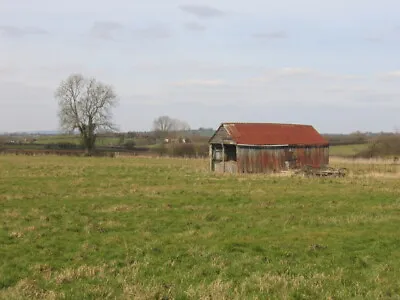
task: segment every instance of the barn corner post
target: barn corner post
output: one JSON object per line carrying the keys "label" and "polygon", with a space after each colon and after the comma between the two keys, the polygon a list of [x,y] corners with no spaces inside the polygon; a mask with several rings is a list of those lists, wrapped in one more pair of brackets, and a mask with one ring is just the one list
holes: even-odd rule
{"label": "barn corner post", "polygon": [[238,148],[237,144],[235,144],[236,161],[236,173],[239,173],[240,160]]}
{"label": "barn corner post", "polygon": [[222,157],[223,169],[223,173],[225,173],[225,147],[223,142],[222,145]]}
{"label": "barn corner post", "polygon": [[214,171],[213,168],[213,145],[211,144],[209,144],[209,165],[210,171]]}

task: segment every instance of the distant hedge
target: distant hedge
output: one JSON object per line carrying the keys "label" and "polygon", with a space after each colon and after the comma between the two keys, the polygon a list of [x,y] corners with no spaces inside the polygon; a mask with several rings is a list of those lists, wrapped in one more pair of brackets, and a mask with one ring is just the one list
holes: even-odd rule
{"label": "distant hedge", "polygon": [[61,143],[47,144],[43,147],[46,149],[54,150],[75,149],[73,150],[83,149],[83,147],[79,145],[72,143],[66,142]]}
{"label": "distant hedge", "polygon": [[400,156],[400,135],[394,135],[380,136],[375,139],[368,145],[367,149],[360,151],[355,157],[366,158],[384,157],[393,156],[397,157]]}
{"label": "distant hedge", "polygon": [[195,158],[196,157],[208,157],[208,144],[196,144],[188,143],[186,144],[162,144],[152,149],[154,152],[160,156],[181,157]]}

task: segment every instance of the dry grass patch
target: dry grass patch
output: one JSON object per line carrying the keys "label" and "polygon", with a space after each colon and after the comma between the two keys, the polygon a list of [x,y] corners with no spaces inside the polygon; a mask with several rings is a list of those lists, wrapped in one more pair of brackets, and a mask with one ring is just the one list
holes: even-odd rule
{"label": "dry grass patch", "polygon": [[9,237],[12,238],[14,238],[19,239],[24,237],[24,233],[23,232],[13,231],[9,233]]}
{"label": "dry grass patch", "polygon": [[105,228],[121,228],[126,227],[126,224],[124,224],[119,221],[112,220],[109,220],[105,221],[99,222],[99,225]]}
{"label": "dry grass patch", "polygon": [[49,300],[64,299],[64,294],[59,292],[49,291],[43,289],[39,287],[36,281],[29,279],[21,279],[15,286],[8,288],[4,290],[0,290],[0,299],[9,300],[15,300],[28,299],[37,300],[35,299],[42,300]]}
{"label": "dry grass patch", "polygon": [[84,279],[88,279],[100,278],[104,279],[110,271],[107,265],[97,266],[93,266],[83,265],[76,268],[68,268],[63,270],[59,272],[54,273],[52,277],[58,285],[67,283],[74,282]]}
{"label": "dry grass patch", "polygon": [[370,224],[368,225],[375,224],[384,223],[391,220],[398,221],[398,217],[388,217],[384,215],[375,215],[372,213],[368,214],[357,214],[345,216],[340,216],[340,215],[332,217],[317,217],[304,220],[300,223],[305,223],[319,225],[335,225],[339,226],[344,225],[355,225]]}
{"label": "dry grass patch", "polygon": [[129,212],[140,206],[141,205],[133,205],[120,204],[112,206],[106,208],[102,208],[97,210],[99,212],[106,213],[125,212]]}
{"label": "dry grass patch", "polygon": [[17,219],[21,217],[21,213],[16,209],[5,209],[2,215],[4,220],[11,219]]}
{"label": "dry grass patch", "polygon": [[147,284],[138,283],[134,284],[128,283],[123,284],[123,293],[121,299],[139,299],[143,300],[166,299],[173,299],[170,289],[167,287],[163,287],[155,285],[148,281]]}

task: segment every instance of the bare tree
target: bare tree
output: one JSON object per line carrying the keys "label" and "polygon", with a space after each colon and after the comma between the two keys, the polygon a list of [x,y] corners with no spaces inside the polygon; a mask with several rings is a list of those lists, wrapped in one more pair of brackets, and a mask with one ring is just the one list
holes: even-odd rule
{"label": "bare tree", "polygon": [[164,115],[157,118],[153,121],[153,129],[159,137],[165,137],[169,134],[175,134],[180,131],[185,131],[190,130],[190,126],[187,122],[172,118],[168,116]]}
{"label": "bare tree", "polygon": [[70,131],[79,130],[83,146],[89,155],[93,153],[98,132],[104,130],[114,130],[115,128],[112,122],[112,116],[111,109],[116,106],[118,102],[117,97],[112,87],[99,82],[93,78],[86,78],[79,74],[72,74],[66,80],[62,81],[55,94],[59,104],[59,116],[61,128],[66,131]]}
{"label": "bare tree", "polygon": [[163,133],[167,133],[172,130],[173,130],[175,120],[173,119],[168,116],[160,116],[153,121],[153,130],[157,132]]}
{"label": "bare tree", "polygon": [[175,123],[174,128],[175,126],[174,130],[177,131],[189,131],[190,129],[190,125],[185,121],[180,120],[176,119],[175,118]]}

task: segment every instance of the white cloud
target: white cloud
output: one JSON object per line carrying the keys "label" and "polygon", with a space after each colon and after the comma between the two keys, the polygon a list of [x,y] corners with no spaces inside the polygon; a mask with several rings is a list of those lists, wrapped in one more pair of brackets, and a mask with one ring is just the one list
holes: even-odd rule
{"label": "white cloud", "polygon": [[186,80],[178,82],[173,83],[174,86],[184,87],[188,86],[207,87],[216,87],[225,86],[226,84],[227,83],[223,80],[197,80],[194,79],[190,80]]}
{"label": "white cloud", "polygon": [[187,13],[191,14],[199,18],[208,18],[221,17],[227,14],[223,11],[219,9],[210,6],[202,5],[181,5],[179,8],[183,11]]}
{"label": "white cloud", "polygon": [[108,40],[112,40],[114,38],[114,34],[119,30],[123,28],[123,25],[117,22],[103,21],[98,21],[93,24],[93,25],[90,32],[91,36],[95,37],[96,38]]}
{"label": "white cloud", "polygon": [[400,79],[400,70],[396,70],[394,71],[393,71],[385,73],[378,75],[381,79],[387,80],[396,79]]}
{"label": "white cloud", "polygon": [[190,31],[202,31],[206,30],[206,27],[199,23],[195,22],[188,22],[184,24],[184,28]]}
{"label": "white cloud", "polygon": [[139,36],[143,38],[157,39],[161,39],[170,38],[172,35],[172,33],[168,26],[164,24],[154,24],[147,27],[136,29],[133,30],[134,34]]}
{"label": "white cloud", "polygon": [[286,67],[278,69],[272,69],[265,71],[263,75],[256,77],[251,78],[246,81],[249,82],[273,82],[285,80],[297,80],[314,79],[330,81],[353,81],[365,79],[365,76],[350,74],[338,74],[326,72],[321,71],[309,68],[289,67]]}
{"label": "white cloud", "polygon": [[29,35],[41,35],[49,33],[45,30],[40,28],[34,27],[21,27],[5,25],[1,25],[3,26],[0,26],[0,33],[5,36],[10,37],[21,37]]}
{"label": "white cloud", "polygon": [[255,77],[248,79],[248,82],[270,82],[275,81],[279,79],[290,77],[295,77],[299,78],[303,77],[319,75],[318,71],[306,68],[288,67],[283,67],[285,68],[267,70],[264,74],[258,77]]}
{"label": "white cloud", "polygon": [[364,40],[365,40],[372,43],[380,43],[384,41],[384,37],[380,35],[371,35],[364,38]]}
{"label": "white cloud", "polygon": [[300,68],[286,67],[278,71],[278,74],[281,76],[289,76],[304,75],[308,75],[318,73],[315,71],[310,69],[304,68]]}
{"label": "white cloud", "polygon": [[277,31],[273,32],[261,33],[253,34],[253,36],[254,38],[271,40],[274,39],[284,39],[288,37],[288,36],[287,32],[283,31]]}
{"label": "white cloud", "polygon": [[315,70],[310,68],[303,68],[288,67],[267,71],[267,75],[241,80],[234,80],[224,77],[217,80],[186,80],[173,84],[185,89],[165,90],[164,95],[168,95],[168,101],[181,101],[206,104],[211,106],[234,104],[238,107],[261,106],[268,107],[272,105],[284,105],[288,107],[307,106],[319,106],[349,108],[360,108],[367,104],[372,106],[381,105],[387,109],[400,108],[400,102],[393,101],[400,98],[400,92],[395,84],[383,86],[375,75],[363,76],[348,74],[337,74]]}

